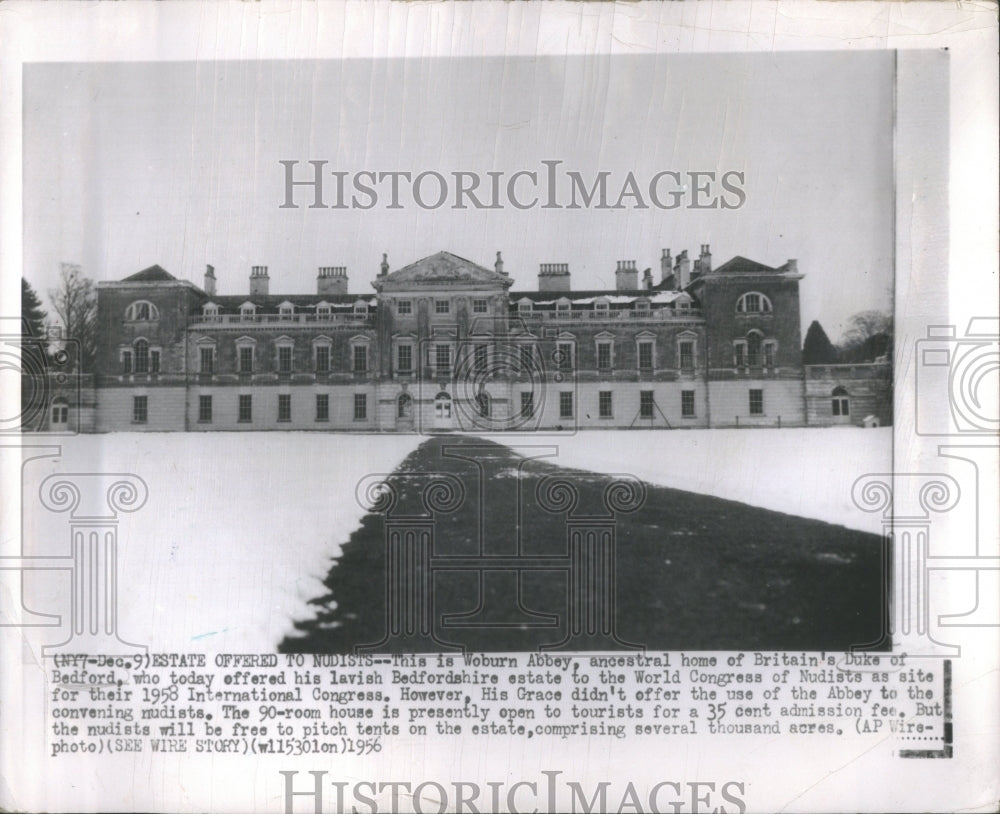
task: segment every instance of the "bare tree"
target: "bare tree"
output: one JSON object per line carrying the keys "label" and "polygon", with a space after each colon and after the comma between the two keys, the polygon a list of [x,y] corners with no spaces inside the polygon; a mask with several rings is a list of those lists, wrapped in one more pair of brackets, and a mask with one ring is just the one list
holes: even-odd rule
{"label": "bare tree", "polygon": [[78,358],[72,360],[74,369],[80,372],[91,372],[96,355],[97,337],[97,300],[94,282],[83,275],[80,266],[62,262],[60,269],[60,281],[57,288],[48,291],[64,339],[70,340],[66,349],[72,354],[79,354]]}
{"label": "bare tree", "polygon": [[884,356],[891,356],[893,345],[894,328],[892,315],[881,311],[870,310],[856,313],[851,317],[847,329],[837,347],[842,361],[849,362],[870,362]]}

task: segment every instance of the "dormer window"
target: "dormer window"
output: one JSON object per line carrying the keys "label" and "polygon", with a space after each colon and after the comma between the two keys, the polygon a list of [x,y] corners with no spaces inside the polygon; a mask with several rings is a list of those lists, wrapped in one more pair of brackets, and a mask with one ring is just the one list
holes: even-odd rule
{"label": "dormer window", "polygon": [[154,321],[159,319],[159,315],[158,310],[155,305],[147,301],[137,301],[129,305],[126,310],[125,317],[126,321],[132,322],[141,321]]}
{"label": "dormer window", "polygon": [[605,315],[609,312],[610,308],[609,300],[604,299],[600,299],[594,302],[594,308],[595,311]]}
{"label": "dormer window", "polygon": [[247,302],[240,306],[240,316],[242,321],[252,321],[255,319],[256,311],[256,306],[252,303]]}
{"label": "dormer window", "polygon": [[282,321],[290,321],[294,319],[294,305],[287,301],[280,304],[278,309],[279,315],[279,319]]}
{"label": "dormer window", "polygon": [[318,318],[329,319],[333,311],[331,305],[325,302],[322,302],[317,305],[316,312]]}
{"label": "dormer window", "polygon": [[368,302],[361,300],[355,302],[353,310],[355,315],[362,316],[366,316],[368,313]]}
{"label": "dormer window", "polygon": [[533,304],[531,300],[527,299],[523,299],[518,302],[518,313],[524,314],[528,314],[532,313],[533,309]]}
{"label": "dormer window", "polygon": [[203,317],[208,320],[216,320],[219,316],[219,306],[212,302],[204,304],[202,308]]}
{"label": "dormer window", "polygon": [[747,292],[740,297],[737,303],[737,313],[755,314],[758,313],[772,313],[772,306],[770,300],[763,294],[756,292]]}
{"label": "dormer window", "polygon": [[558,318],[569,318],[571,313],[571,304],[569,300],[563,299],[556,302],[556,312]]}
{"label": "dormer window", "polygon": [[635,310],[645,312],[650,310],[650,302],[645,299],[640,299],[635,302]]}

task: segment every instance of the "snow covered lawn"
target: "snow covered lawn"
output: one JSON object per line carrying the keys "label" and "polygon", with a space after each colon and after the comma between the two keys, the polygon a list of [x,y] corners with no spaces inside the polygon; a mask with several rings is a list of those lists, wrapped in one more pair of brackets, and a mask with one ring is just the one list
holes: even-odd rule
{"label": "snow covered lawn", "polygon": [[[149,484],[149,501],[138,513],[122,516],[119,531],[119,629],[121,637],[163,651],[248,652],[273,651],[295,621],[314,614],[307,601],[324,593],[322,579],[365,513],[354,497],[357,482],[370,473],[389,473],[426,438],[422,436],[273,433],[109,434],[65,439],[60,459],[32,462],[25,467],[24,516],[25,552],[60,556],[69,553],[67,518],[44,510],[37,501],[39,483],[50,473],[95,472],[134,472]],[[877,430],[821,429],[594,432],[558,438],[492,436],[492,441],[559,445],[560,455],[548,461],[559,466],[633,474],[652,483],[711,495],[867,531],[880,531],[879,519],[861,512],[850,502],[851,483],[864,472],[890,472],[891,428]],[[36,612],[69,614],[69,576],[64,572],[26,576],[24,601]],[[54,643],[63,638],[57,630],[37,629],[38,643]]]}

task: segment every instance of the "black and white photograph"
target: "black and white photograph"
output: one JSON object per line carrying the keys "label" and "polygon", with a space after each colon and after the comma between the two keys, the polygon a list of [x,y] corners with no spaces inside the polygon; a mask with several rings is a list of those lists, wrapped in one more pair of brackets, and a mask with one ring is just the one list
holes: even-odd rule
{"label": "black and white photograph", "polygon": [[[5,170],[16,170],[15,251],[3,254],[4,412],[3,617],[4,811],[614,811],[917,810],[990,810],[996,803],[996,646],[999,605],[996,521],[997,343],[996,290],[996,203],[972,185],[997,179],[988,81],[956,91],[956,74],[990,49],[983,5],[945,14],[922,4],[884,4],[884,19],[824,4],[558,4],[401,4],[229,7],[212,21],[206,6],[113,9],[98,2],[93,48],[21,47],[17,96],[3,96]],[[906,38],[945,19],[956,31],[924,45]],[[883,24],[900,34],[855,47]],[[875,776],[894,777],[894,793],[878,791]]]}

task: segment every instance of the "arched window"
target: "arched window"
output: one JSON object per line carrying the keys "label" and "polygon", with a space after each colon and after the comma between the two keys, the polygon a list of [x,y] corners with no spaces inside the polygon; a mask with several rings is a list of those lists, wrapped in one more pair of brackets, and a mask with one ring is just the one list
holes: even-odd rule
{"label": "arched window", "polygon": [[397,400],[397,416],[400,418],[408,418],[411,416],[412,404],[412,397],[406,392],[400,394]]}
{"label": "arched window", "polygon": [[127,307],[125,317],[126,321],[153,321],[159,319],[159,315],[158,310],[155,305],[147,301],[137,301],[132,303]]}
{"label": "arched window", "polygon": [[748,334],[747,339],[748,366],[753,367],[760,366],[761,362],[762,342],[762,337],[760,333],[753,331]]}
{"label": "arched window", "polygon": [[747,292],[739,298],[736,309],[737,313],[744,313],[748,314],[761,313],[772,313],[772,306],[768,297],[758,292]]}
{"label": "arched window", "polygon": [[838,386],[832,391],[831,400],[832,416],[850,416],[850,401],[848,392],[843,386]]}
{"label": "arched window", "polygon": [[141,338],[135,341],[133,348],[134,354],[134,369],[136,373],[149,373],[149,344],[147,340]]}

